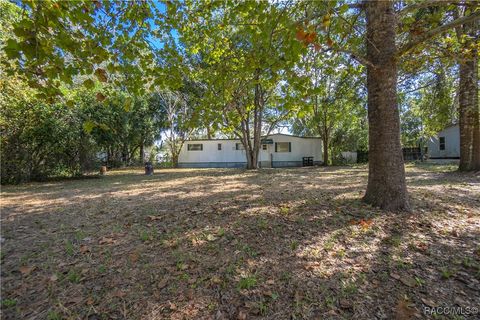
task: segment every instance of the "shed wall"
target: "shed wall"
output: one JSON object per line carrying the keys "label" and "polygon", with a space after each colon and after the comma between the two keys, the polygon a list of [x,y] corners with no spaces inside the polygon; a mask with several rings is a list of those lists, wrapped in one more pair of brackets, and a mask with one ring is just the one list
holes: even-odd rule
{"label": "shed wall", "polygon": [[[441,131],[434,137],[429,140],[428,147],[429,158],[460,158],[460,139],[459,126],[457,125],[445,129]],[[439,137],[445,137],[445,150],[440,150]]]}

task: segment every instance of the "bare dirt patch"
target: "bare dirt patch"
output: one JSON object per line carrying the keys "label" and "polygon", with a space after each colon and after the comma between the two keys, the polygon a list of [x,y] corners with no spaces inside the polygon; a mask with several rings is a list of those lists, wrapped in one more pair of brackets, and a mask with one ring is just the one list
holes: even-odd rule
{"label": "bare dirt patch", "polygon": [[[478,175],[452,172],[450,167],[438,165],[408,165],[407,169],[409,190],[414,210],[411,214],[388,213],[370,207],[360,201],[366,185],[367,171],[365,167],[282,169],[252,171],[211,169],[205,170],[161,170],[151,177],[142,175],[140,170],[112,172],[103,179],[67,181],[4,187],[2,191],[2,248],[1,253],[2,319],[355,319],[430,318],[422,312],[425,306],[480,307],[480,180]],[[469,314],[465,319],[478,319],[480,314]]]}

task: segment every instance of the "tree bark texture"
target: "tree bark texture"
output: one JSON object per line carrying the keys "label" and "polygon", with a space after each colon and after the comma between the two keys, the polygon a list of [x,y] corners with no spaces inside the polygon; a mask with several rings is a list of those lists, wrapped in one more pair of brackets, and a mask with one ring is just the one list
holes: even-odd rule
{"label": "tree bark texture", "polygon": [[[257,169],[258,167],[259,155],[261,143],[261,134],[263,119],[264,106],[265,102],[264,95],[264,91],[261,85],[257,83],[254,89],[254,98],[253,121],[253,137],[250,136],[250,117],[248,116],[245,117],[242,123],[242,142],[245,148],[246,155],[247,161],[247,169]],[[258,69],[255,80],[258,81],[260,72]]]}
{"label": "tree bark texture", "polygon": [[479,94],[478,79],[478,52],[472,42],[478,37],[478,21],[474,21],[463,26],[463,33],[469,37],[464,44],[464,50],[471,49],[470,53],[463,52],[459,65],[459,118],[460,140],[460,156],[459,171],[476,171],[480,170],[480,111],[478,95]]}
{"label": "tree bark texture", "polygon": [[329,144],[329,140],[327,135],[324,135],[323,142],[323,166],[328,166],[329,154],[329,149],[328,151]]}
{"label": "tree bark texture", "polygon": [[400,121],[397,103],[397,76],[395,34],[395,13],[392,1],[365,1],[367,24],[367,58],[373,65],[367,65],[368,116],[369,124],[369,173],[367,190],[363,201],[386,210],[397,211],[406,211],[410,210],[406,184],[404,163],[400,139]]}
{"label": "tree bark texture", "polygon": [[142,139],[140,146],[140,150],[139,152],[140,154],[139,156],[140,160],[140,164],[145,164],[145,158],[144,143]]}

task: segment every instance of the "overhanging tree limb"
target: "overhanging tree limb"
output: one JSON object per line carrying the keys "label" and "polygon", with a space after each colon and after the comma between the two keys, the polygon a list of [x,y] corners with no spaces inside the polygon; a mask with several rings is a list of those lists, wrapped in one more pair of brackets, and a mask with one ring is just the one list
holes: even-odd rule
{"label": "overhanging tree limb", "polygon": [[449,29],[474,21],[480,18],[480,11],[477,11],[468,16],[457,19],[449,23],[436,28],[424,33],[417,38],[405,44],[397,50],[397,57],[402,55],[418,45]]}
{"label": "overhanging tree limb", "polygon": [[344,50],[339,50],[339,51],[350,55],[351,58],[357,61],[366,66],[370,66],[374,68],[376,68],[376,66],[370,61],[365,57],[353,51],[342,49]]}
{"label": "overhanging tree limb", "polygon": [[364,56],[354,51],[345,48],[341,48],[336,46],[335,47],[331,47],[326,50],[321,51],[323,52],[334,51],[347,54],[353,59],[365,66],[369,66],[375,68],[376,68],[376,66]]}
{"label": "overhanging tree limb", "polygon": [[400,15],[406,14],[408,12],[419,9],[432,7],[439,6],[458,5],[462,5],[462,2],[458,0],[454,1],[446,1],[433,0],[429,1],[425,1],[408,5],[403,8],[399,10],[397,14]]}

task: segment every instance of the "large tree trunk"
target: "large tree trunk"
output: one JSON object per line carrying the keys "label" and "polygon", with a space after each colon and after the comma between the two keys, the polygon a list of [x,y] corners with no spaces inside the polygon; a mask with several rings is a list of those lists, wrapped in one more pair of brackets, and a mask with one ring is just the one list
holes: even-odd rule
{"label": "large tree trunk", "polygon": [[249,157],[251,161],[247,161],[247,169],[258,169],[259,155],[261,135],[259,130],[258,133],[255,129],[253,140],[247,153],[247,157]]}
{"label": "large tree trunk", "polygon": [[[323,137],[324,143],[323,147],[324,155],[324,166],[328,166],[329,164],[329,152],[330,138],[329,140],[330,135],[330,131],[328,125],[328,118],[326,109],[325,109],[323,117]],[[327,108],[327,105],[325,105],[325,108]]]}
{"label": "large tree trunk", "polygon": [[246,155],[247,160],[246,169],[253,169],[252,160],[252,158],[248,149],[245,149]]}
{"label": "large tree trunk", "polygon": [[123,146],[122,153],[122,157],[124,167],[129,165],[129,153],[128,144],[124,144]]}
{"label": "large tree trunk", "polygon": [[207,133],[207,139],[211,140],[212,138],[212,136],[211,129],[208,125],[206,129]]}
{"label": "large tree trunk", "polygon": [[470,54],[464,54],[460,60],[459,73],[459,117],[460,139],[460,156],[459,171],[467,171],[480,170],[480,115],[478,93],[478,52],[472,42],[477,37],[478,31],[478,22],[475,21],[463,26],[463,33],[470,36],[470,40],[465,42],[463,50],[470,49]]}
{"label": "large tree trunk", "polygon": [[140,163],[143,165],[145,162],[145,158],[144,143],[142,139],[140,146],[140,152],[139,150],[140,156],[139,154],[140,159]]}
{"label": "large tree trunk", "polygon": [[[253,141],[248,140],[244,143],[246,152],[247,160],[247,169],[258,169],[258,160],[260,148],[261,138],[261,133],[263,118],[264,98],[264,94],[262,88],[260,84],[256,84],[255,87],[254,100],[253,121]],[[259,76],[258,75],[260,71],[258,69],[256,79],[258,82]],[[250,127],[244,126],[248,129]],[[250,135],[245,135],[248,137]]]}
{"label": "large tree trunk", "polygon": [[328,166],[329,153],[328,146],[329,143],[328,138],[327,136],[324,136],[323,141],[323,164],[324,166]]}
{"label": "large tree trunk", "polygon": [[[255,139],[252,140],[250,136],[250,130],[249,121],[248,117],[242,121],[241,126],[241,131],[238,135],[242,144],[244,148],[246,159],[246,169],[257,169],[257,158],[255,157],[254,144]],[[255,135],[255,128],[254,130],[254,137]]]}
{"label": "large tree trunk", "polygon": [[254,136],[253,149],[251,153],[252,161],[252,163],[253,165],[251,169],[257,169],[258,167],[259,158],[260,142],[261,137],[260,136],[260,132],[257,133],[256,132]]}
{"label": "large tree trunk", "polygon": [[172,167],[174,168],[178,168],[178,161],[179,155],[176,153],[172,153]]}
{"label": "large tree trunk", "polygon": [[249,135],[245,135],[245,138],[241,141],[244,146],[247,160],[247,164],[246,169],[258,169],[258,158],[260,147],[259,142],[260,144],[260,134],[254,131],[254,136],[253,141],[249,139]]}
{"label": "large tree trunk", "polygon": [[368,112],[369,128],[369,173],[367,190],[363,200],[382,209],[398,211],[410,209],[406,185],[404,164],[400,140],[400,121],[397,103],[397,79],[395,33],[395,14],[392,1],[366,1],[367,35],[367,58],[373,65],[367,67]]}
{"label": "large tree trunk", "polygon": [[107,156],[105,161],[105,165],[107,165],[107,166],[111,163],[112,157],[112,151],[110,147],[107,150]]}
{"label": "large tree trunk", "polygon": [[247,162],[247,169],[257,169],[258,167],[258,158],[255,154],[255,151],[253,150],[246,150]]}

